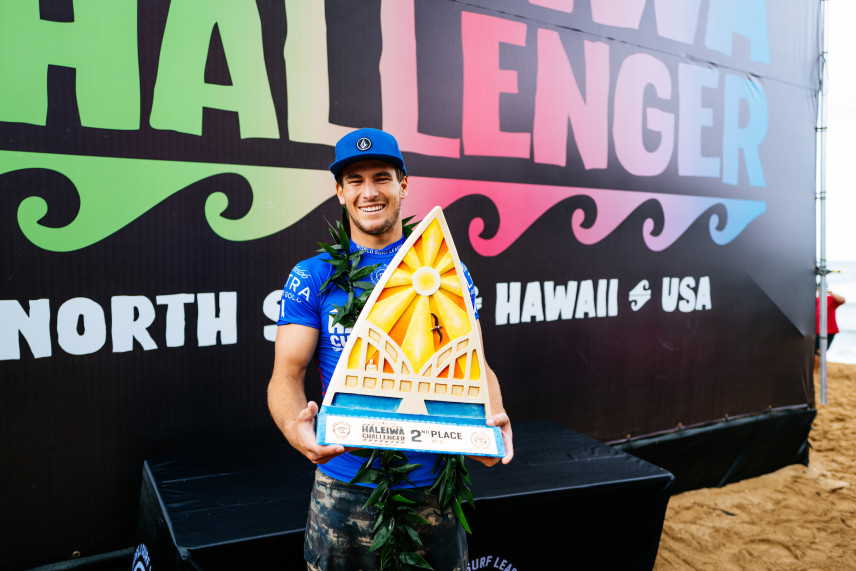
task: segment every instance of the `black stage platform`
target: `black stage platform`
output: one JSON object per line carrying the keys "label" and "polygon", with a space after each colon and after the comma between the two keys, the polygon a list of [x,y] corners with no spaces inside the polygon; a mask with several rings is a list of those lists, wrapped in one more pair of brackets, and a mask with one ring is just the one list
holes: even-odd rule
{"label": "black stage platform", "polygon": [[[470,569],[528,570],[585,567],[617,569],[650,569],[654,563],[673,476],[669,472],[551,422],[515,423],[515,459],[510,465],[490,468],[468,461],[477,507],[467,513],[474,532],[470,539]],[[144,465],[138,524],[138,558],[144,559],[144,545],[151,569],[301,569],[303,532],[314,467],[286,444],[281,446],[235,450],[147,461]]]}

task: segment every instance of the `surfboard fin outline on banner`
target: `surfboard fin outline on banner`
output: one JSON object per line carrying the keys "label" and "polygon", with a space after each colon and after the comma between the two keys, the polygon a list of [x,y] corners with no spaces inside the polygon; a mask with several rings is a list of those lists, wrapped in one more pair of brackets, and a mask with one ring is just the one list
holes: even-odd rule
{"label": "surfboard fin outline on banner", "polygon": [[502,457],[505,453],[499,428],[485,425],[491,409],[481,337],[464,272],[441,208],[436,206],[416,227],[383,273],[354,325],[328,386],[318,418],[317,439],[319,443],[372,448],[387,448]]}

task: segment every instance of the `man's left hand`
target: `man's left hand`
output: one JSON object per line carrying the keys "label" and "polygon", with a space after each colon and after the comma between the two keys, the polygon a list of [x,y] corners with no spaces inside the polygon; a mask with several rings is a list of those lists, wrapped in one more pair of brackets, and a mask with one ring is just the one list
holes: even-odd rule
{"label": "man's left hand", "polygon": [[[495,426],[500,428],[502,436],[506,455],[501,460],[503,464],[507,464],[513,459],[513,449],[512,432],[510,420],[507,414],[503,412],[494,415],[487,419],[486,424],[489,426]],[[471,458],[489,467],[498,463],[501,458],[482,456],[468,456]]]}

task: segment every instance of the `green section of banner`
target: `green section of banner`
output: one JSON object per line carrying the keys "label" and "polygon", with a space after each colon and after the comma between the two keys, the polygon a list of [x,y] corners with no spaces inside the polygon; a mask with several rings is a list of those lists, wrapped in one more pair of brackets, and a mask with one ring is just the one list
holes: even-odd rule
{"label": "green section of banner", "polygon": [[38,224],[50,207],[42,197],[30,196],[21,202],[17,212],[18,224],[23,234],[34,244],[43,249],[58,252],[79,250],[98,242],[118,231],[170,196],[194,183],[219,174],[233,173],[244,177],[252,189],[252,205],[247,215],[235,220],[221,217],[228,205],[228,196],[217,190],[207,197],[204,208],[206,220],[213,231],[222,238],[232,241],[246,241],[262,238],[289,227],[334,194],[334,183],[328,171],[207,163],[0,151],[0,174],[27,169],[46,169],[62,174],[74,184],[80,197],[80,210],[74,220],[65,227],[53,228]]}
{"label": "green section of banner", "polygon": [[86,2],[74,2],[74,22],[56,22],[41,19],[39,2],[30,1],[0,2],[0,121],[46,125],[48,110],[48,69],[50,65],[75,68],[76,102],[82,126],[121,130],[136,130],[140,128],[140,80],[137,31],[137,3],[133,0],[90,0]]}
{"label": "green section of banner", "polygon": [[[157,78],[154,89],[150,123],[153,128],[203,135],[203,108],[209,108],[235,111],[239,118],[241,138],[279,138],[276,114],[267,75],[262,39],[262,27],[255,0],[207,0],[203,2],[175,2],[171,4],[161,47]],[[218,30],[227,61],[230,85],[219,85],[207,83],[202,72],[206,68],[213,27]]]}

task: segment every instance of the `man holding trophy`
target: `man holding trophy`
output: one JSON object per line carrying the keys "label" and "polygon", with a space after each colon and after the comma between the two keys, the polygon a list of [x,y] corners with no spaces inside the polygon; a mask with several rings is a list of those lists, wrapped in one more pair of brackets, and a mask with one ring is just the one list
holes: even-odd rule
{"label": "man holding trophy", "polygon": [[[319,444],[315,427],[319,409],[315,402],[307,402],[304,387],[305,373],[313,356],[317,361],[325,394],[340,360],[348,360],[348,347],[341,342],[344,327],[335,320],[336,313],[348,310],[357,315],[346,287],[332,287],[331,282],[343,279],[327,252],[296,264],[285,283],[276,339],[274,367],[268,390],[268,403],[272,417],[291,445],[318,467],[310,504],[304,555],[309,569],[368,569],[381,568],[379,550],[370,551],[375,515],[364,508],[375,487],[369,482],[351,484],[367,457],[354,455],[354,448],[340,444]],[[358,276],[357,295],[366,282],[378,283],[382,269],[391,263],[407,241],[401,218],[401,202],[409,192],[405,166],[396,140],[388,133],[374,129],[359,129],[343,137],[336,145],[336,157],[330,169],[336,179],[336,193],[350,227],[349,244],[342,245],[356,262],[349,275]],[[417,525],[419,556],[436,570],[467,569],[466,536],[451,507],[440,508],[436,494],[428,494],[416,509],[424,522]],[[504,410],[497,377],[483,359],[480,327],[476,318],[474,330],[483,370],[469,357],[465,371],[485,380],[487,418],[480,424],[498,428],[500,454],[504,457],[469,455],[487,466],[509,462],[513,455],[510,420]],[[424,490],[435,484],[435,453],[408,450],[407,462],[417,466],[407,473],[406,481],[395,487]],[[474,308],[474,289],[466,267],[460,266],[468,287],[461,294],[470,297],[465,307]],[[431,334],[443,342],[444,326],[432,312]],[[379,269],[364,276],[360,269],[376,265]],[[389,368],[382,356],[380,363]]]}

